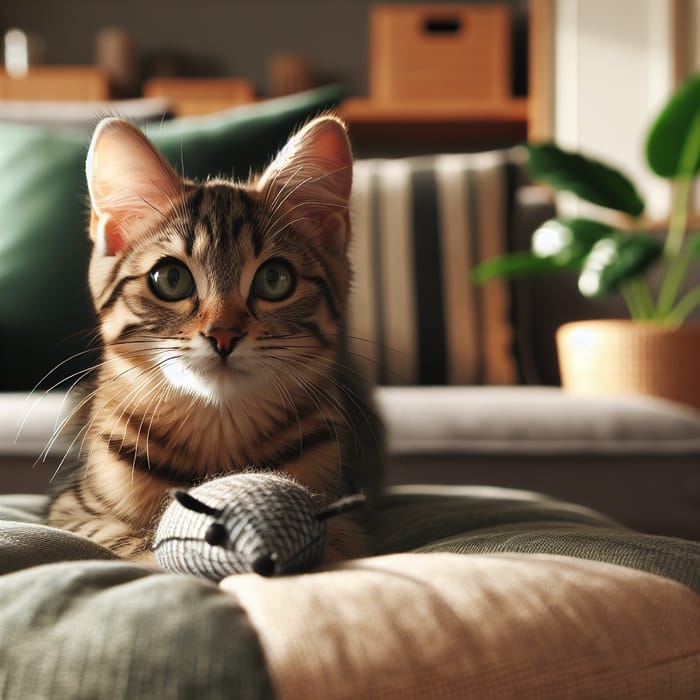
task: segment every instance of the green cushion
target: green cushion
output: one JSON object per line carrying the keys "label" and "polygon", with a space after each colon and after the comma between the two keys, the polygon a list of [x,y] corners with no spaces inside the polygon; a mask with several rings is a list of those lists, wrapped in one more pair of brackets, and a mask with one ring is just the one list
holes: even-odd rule
{"label": "green cushion", "polygon": [[[89,252],[86,228],[88,210],[84,177],[84,163],[90,137],[89,129],[26,125],[0,122],[0,390],[27,390],[42,380],[45,374],[68,357],[86,350],[94,322],[86,285],[86,268]],[[149,125],[144,130],[177,169],[189,177],[201,179],[213,174],[244,178],[265,165],[297,126],[322,110],[335,106],[345,94],[342,87],[329,86],[204,117],[182,118]],[[94,362],[94,356],[79,355],[41,383],[47,387]]]}

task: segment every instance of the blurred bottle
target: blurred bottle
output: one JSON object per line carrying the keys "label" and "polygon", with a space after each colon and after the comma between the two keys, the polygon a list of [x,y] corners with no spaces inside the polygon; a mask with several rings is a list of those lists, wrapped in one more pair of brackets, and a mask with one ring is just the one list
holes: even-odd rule
{"label": "blurred bottle", "polygon": [[268,91],[271,96],[281,96],[291,94],[312,88],[315,83],[314,71],[310,61],[300,54],[284,54],[272,55],[267,64]]}
{"label": "blurred bottle", "polygon": [[4,57],[5,69],[10,77],[19,79],[26,77],[30,66],[43,63],[45,58],[46,44],[41,36],[27,33],[20,29],[12,28],[5,33],[4,40]]}
{"label": "blurred bottle", "polygon": [[137,96],[140,91],[140,67],[137,47],[132,35],[124,29],[119,27],[105,27],[98,32],[95,43],[95,63],[106,71],[109,80],[111,95],[115,98],[123,98]]}

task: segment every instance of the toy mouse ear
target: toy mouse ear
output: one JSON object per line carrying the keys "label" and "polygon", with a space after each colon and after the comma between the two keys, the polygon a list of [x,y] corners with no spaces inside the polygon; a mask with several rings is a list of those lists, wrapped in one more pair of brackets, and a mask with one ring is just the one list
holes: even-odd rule
{"label": "toy mouse ear", "polygon": [[367,498],[365,494],[356,494],[339,499],[332,503],[318,513],[316,517],[320,521],[324,521],[330,518],[355,509],[366,504]]}
{"label": "toy mouse ear", "polygon": [[179,502],[184,507],[189,510],[200,513],[217,517],[222,514],[222,510],[211,507],[184,491],[177,490],[172,493],[173,498]]}

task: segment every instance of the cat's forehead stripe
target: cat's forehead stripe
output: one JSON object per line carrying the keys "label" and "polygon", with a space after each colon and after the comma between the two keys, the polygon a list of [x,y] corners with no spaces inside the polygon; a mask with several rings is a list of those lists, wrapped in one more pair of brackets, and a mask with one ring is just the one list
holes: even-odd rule
{"label": "cat's forehead stripe", "polygon": [[[187,205],[188,217],[189,221],[195,221],[200,208],[204,193],[202,187],[195,187],[194,191]],[[186,225],[183,229],[186,250],[188,255],[192,254],[196,238],[195,230],[193,225]]]}
{"label": "cat's forehead stripe", "polygon": [[241,192],[230,186],[219,185],[206,190],[201,202],[197,216],[198,220],[204,224],[211,236],[211,244],[222,253],[230,252],[233,246],[237,243],[243,223],[249,220],[250,216],[247,205],[241,196]]}
{"label": "cat's forehead stripe", "polygon": [[228,183],[217,183],[200,186],[200,196],[191,200],[190,208],[192,219],[191,229],[194,239],[189,253],[195,257],[205,266],[214,286],[220,294],[228,294],[237,284],[244,263],[251,253],[257,228],[252,202],[244,191]]}

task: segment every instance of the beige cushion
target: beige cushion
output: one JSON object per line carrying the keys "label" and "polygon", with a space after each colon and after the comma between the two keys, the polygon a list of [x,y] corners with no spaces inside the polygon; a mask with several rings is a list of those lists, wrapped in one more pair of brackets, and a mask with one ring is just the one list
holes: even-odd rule
{"label": "beige cushion", "polygon": [[265,579],[251,575],[226,578],[220,585],[238,598],[258,634],[277,696],[280,700],[360,698],[520,698],[686,698],[700,695],[700,596],[682,585],[653,575],[608,564],[549,555],[495,555],[401,554],[351,562],[307,576]]}

